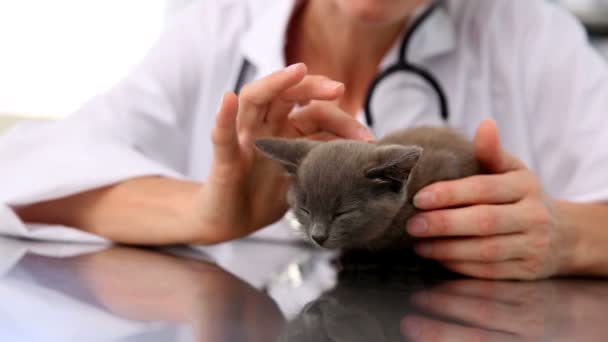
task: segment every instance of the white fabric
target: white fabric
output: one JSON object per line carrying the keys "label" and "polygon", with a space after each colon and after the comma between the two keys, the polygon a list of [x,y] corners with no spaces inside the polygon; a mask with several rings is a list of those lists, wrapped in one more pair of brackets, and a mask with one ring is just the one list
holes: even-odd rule
{"label": "white fabric", "polygon": [[[244,57],[253,65],[251,76],[256,78],[283,67],[286,24],[296,2],[292,0],[215,0],[198,2],[181,13],[140,65],[111,91],[95,98],[67,120],[50,124],[16,127],[0,138],[0,202],[9,207],[61,197],[143,175],[159,175],[205,181],[211,158],[210,131],[217,106],[224,91],[232,90]],[[447,92],[451,114],[449,123],[470,137],[483,117],[492,117],[497,121],[504,146],[521,159],[539,176],[546,191],[552,196],[577,201],[606,201],[608,197],[608,65],[589,44],[582,28],[574,18],[556,5],[540,0],[521,1],[503,0],[448,0],[445,7],[425,23],[412,42],[410,60],[432,71]],[[424,123],[441,123],[435,111],[434,95],[408,97],[408,82],[389,85],[389,91],[377,95],[384,109],[376,114],[374,132],[380,136],[395,128]],[[2,234],[24,235],[28,230],[13,216],[2,214]],[[288,235],[284,223],[280,222],[258,234],[275,238]],[[396,46],[386,56],[383,67],[395,60]]]}

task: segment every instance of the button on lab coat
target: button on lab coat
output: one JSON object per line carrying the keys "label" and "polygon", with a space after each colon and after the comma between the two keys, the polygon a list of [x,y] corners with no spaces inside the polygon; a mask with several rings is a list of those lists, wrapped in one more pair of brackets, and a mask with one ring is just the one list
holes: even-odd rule
{"label": "button on lab coat", "polygon": [[[11,207],[57,198],[141,176],[157,175],[205,181],[211,160],[210,133],[218,103],[225,91],[233,90],[241,66],[245,58],[250,64],[246,80],[258,78],[284,66],[285,34],[290,15],[299,2],[292,0],[218,0],[197,2],[178,15],[146,57],[133,72],[108,92],[94,98],[66,120],[47,124],[17,126],[0,138],[0,231],[4,234],[54,239],[95,239],[90,235],[52,227],[26,226],[14,216]],[[541,0],[521,1],[448,0],[421,28],[413,38],[408,58],[433,73],[446,91],[451,115],[448,124],[470,137],[481,120],[488,116],[496,119],[505,148],[525,162],[538,176],[547,193],[555,197],[576,201],[607,201],[608,194],[608,65],[588,43],[583,29],[573,17],[555,5]],[[379,137],[395,128],[423,124],[441,124],[434,94],[414,91],[417,81],[406,77],[382,88],[377,95],[373,131]],[[282,221],[258,234],[278,239],[288,234]],[[381,69],[396,61],[398,42],[385,56]]]}

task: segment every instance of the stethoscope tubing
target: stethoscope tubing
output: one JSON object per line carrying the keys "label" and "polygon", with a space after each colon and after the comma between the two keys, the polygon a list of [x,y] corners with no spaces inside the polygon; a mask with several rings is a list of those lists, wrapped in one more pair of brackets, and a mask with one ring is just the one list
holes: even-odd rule
{"label": "stethoscope tubing", "polygon": [[396,63],[388,67],[375,77],[370,84],[367,91],[364,106],[365,119],[368,127],[372,128],[374,124],[374,116],[372,110],[372,100],[379,84],[391,75],[401,72],[410,73],[418,76],[430,85],[437,95],[438,99],[441,118],[446,122],[449,118],[449,109],[447,97],[439,81],[427,70],[422,67],[409,62],[407,54],[412,38],[422,25],[442,4],[442,0],[436,0],[430,6],[421,16],[416,19],[402,41],[399,52],[399,58]]}

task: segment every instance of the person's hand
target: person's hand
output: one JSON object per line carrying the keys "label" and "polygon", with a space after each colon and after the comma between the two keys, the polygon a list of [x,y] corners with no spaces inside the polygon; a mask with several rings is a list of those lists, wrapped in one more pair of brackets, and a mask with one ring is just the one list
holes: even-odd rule
{"label": "person's hand", "polygon": [[[228,92],[223,98],[212,133],[213,151],[214,155],[209,175],[195,201],[195,227],[202,227],[196,234],[194,240],[201,243],[213,243],[241,237],[280,219],[286,210],[285,193],[288,187],[288,179],[281,167],[256,151],[254,143],[257,138],[273,136],[290,138],[305,137],[315,137],[319,139],[343,138],[369,140],[374,139],[366,128],[337,106],[320,102],[337,100],[344,93],[344,85],[321,76],[308,75],[305,64],[297,64],[246,85],[238,96]],[[293,111],[297,105],[303,106],[299,110]]]}
{"label": "person's hand", "polygon": [[505,152],[500,145],[494,121],[486,120],[480,124],[474,140],[475,152],[478,159],[490,174],[470,177],[458,180],[435,183],[419,191],[414,198],[415,206],[425,211],[408,220],[407,230],[414,237],[421,238],[415,247],[416,252],[425,257],[437,260],[450,270],[474,277],[496,279],[537,279],[557,274],[566,263],[574,237],[565,229],[560,229],[552,207],[553,203],[543,191],[540,182],[530,170],[519,160]]}

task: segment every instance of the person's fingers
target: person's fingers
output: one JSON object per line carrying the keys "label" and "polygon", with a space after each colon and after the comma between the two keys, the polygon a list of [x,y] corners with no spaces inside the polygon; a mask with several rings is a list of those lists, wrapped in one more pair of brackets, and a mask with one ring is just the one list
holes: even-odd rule
{"label": "person's fingers", "polygon": [[276,136],[278,132],[282,129],[285,123],[288,119],[288,115],[295,107],[296,103],[292,101],[287,101],[279,98],[274,101],[270,105],[264,120],[264,124],[269,128],[271,135]]}
{"label": "person's fingers", "polygon": [[533,219],[526,216],[528,213],[523,212],[516,204],[505,204],[503,205],[479,205],[459,208],[439,210],[423,212],[412,217],[407,223],[407,230],[410,235],[423,238],[434,237],[479,236],[488,236],[500,234],[507,234],[519,232],[527,228],[526,223]]}
{"label": "person's fingers", "polygon": [[485,169],[492,173],[503,173],[521,169],[525,169],[525,165],[521,161],[505,152],[500,143],[497,127],[495,122],[490,119],[485,119],[480,124],[477,129],[474,140],[474,148],[476,157]]}
{"label": "person's fingers", "polygon": [[538,183],[535,178],[530,172],[524,171],[514,171],[503,174],[497,175],[479,175],[455,180],[438,182],[430,185],[419,191],[414,197],[414,203],[417,208],[424,210],[429,210],[478,204],[502,204],[513,203],[518,201],[525,197],[525,195],[534,190],[538,187]]}
{"label": "person's fingers", "polygon": [[239,94],[239,114],[238,118],[239,122],[239,127],[246,131],[251,131],[265,119],[267,109],[272,101],[280,96],[287,89],[297,84],[305,78],[307,71],[306,65],[302,63],[298,63],[290,66],[282,70],[277,71],[269,75],[244,86]]}
{"label": "person's fingers", "polygon": [[519,340],[517,337],[503,332],[493,331],[446,322],[438,319],[434,319],[421,316],[412,315],[408,315],[401,320],[400,328],[402,335],[412,341],[455,342],[461,341],[465,342],[474,341],[501,341],[510,342]]}
{"label": "person's fingers", "polygon": [[324,76],[314,75],[307,75],[302,81],[286,90],[276,99],[272,103],[264,120],[267,124],[278,126],[287,116],[292,110],[296,104],[301,106],[308,103],[313,100],[333,100],[343,95],[345,89],[342,83],[331,80]]}
{"label": "person's fingers", "polygon": [[497,262],[441,261],[441,264],[448,269],[461,274],[483,279],[504,280],[535,280],[542,276],[541,271],[543,265],[539,260],[535,259],[529,260],[516,260]]}
{"label": "person's fingers", "polygon": [[322,132],[326,132],[342,138],[359,140],[372,141],[374,138],[370,131],[362,124],[349,114],[345,112],[336,105],[332,103],[324,102],[315,102],[288,115],[291,123],[302,135],[307,136]]}
{"label": "person's fingers", "polygon": [[238,103],[236,95],[232,92],[228,92],[223,97],[215,119],[215,124],[212,130],[211,137],[213,148],[215,162],[228,164],[235,160],[239,157],[239,142],[236,127],[236,122],[238,110]]}
{"label": "person's fingers", "polygon": [[306,77],[307,71],[306,65],[302,63],[296,63],[284,69],[276,71],[267,76],[253,82],[249,83],[243,87],[239,95],[240,98],[249,105],[258,106],[264,106],[282,94],[291,87],[298,84]]}
{"label": "person's fingers", "polygon": [[523,258],[534,253],[530,250],[530,246],[526,245],[527,239],[523,234],[511,234],[507,235],[502,235],[486,237],[451,239],[439,239],[431,241],[424,241],[420,242],[415,245],[415,251],[420,255],[424,257],[439,260],[492,262],[503,261]]}
{"label": "person's fingers", "polygon": [[[465,296],[461,296],[434,291],[423,291],[413,295],[410,300],[413,304],[427,312],[439,314],[443,317],[454,319],[461,322],[465,322],[485,329],[502,331],[517,334],[524,335],[528,325],[535,319],[541,320],[544,317],[530,317],[530,309],[537,306],[523,306],[515,304],[509,304],[498,301],[477,298]],[[528,303],[532,305],[539,305],[542,303]]]}
{"label": "person's fingers", "polygon": [[341,138],[337,136],[330,133],[324,132],[318,132],[320,133],[316,133],[306,136],[306,138],[311,140],[318,141],[329,141],[339,139]]}
{"label": "person's fingers", "polygon": [[281,94],[281,98],[286,101],[291,101],[299,103],[305,103],[311,100],[333,100],[344,94],[345,88],[344,84],[340,82],[332,80],[324,76],[318,75],[307,75],[301,82],[287,89]]}
{"label": "person's fingers", "polygon": [[[213,157],[209,174],[202,189],[198,194],[197,207],[196,211],[200,222],[212,222],[214,227],[235,227],[232,213],[237,212],[241,213],[245,212],[245,203],[246,199],[242,194],[243,167],[239,164],[243,157],[239,139],[237,133],[236,124],[238,108],[238,100],[235,94],[230,92],[224,95],[215,119],[215,123],[211,133],[211,137],[213,148]],[[221,239],[221,235],[230,235],[230,232],[220,229],[220,234],[212,233],[213,239]],[[239,217],[241,223],[247,220]],[[193,236],[201,236],[199,231]]]}

